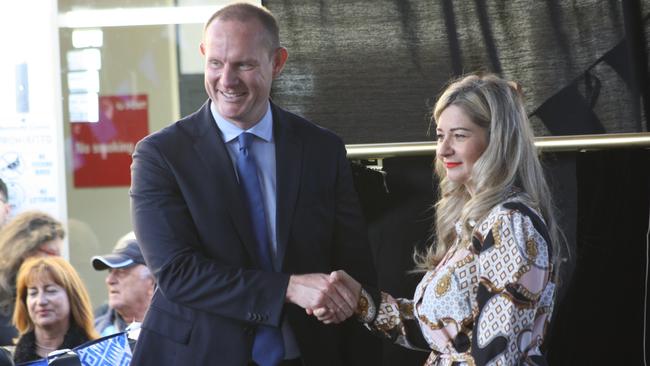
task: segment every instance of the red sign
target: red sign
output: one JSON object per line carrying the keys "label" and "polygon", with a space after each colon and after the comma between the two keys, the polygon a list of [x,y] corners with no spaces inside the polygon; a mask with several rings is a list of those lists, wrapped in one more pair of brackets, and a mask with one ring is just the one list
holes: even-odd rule
{"label": "red sign", "polygon": [[148,100],[147,95],[131,95],[127,96],[99,96],[99,121],[95,123],[84,122],[71,124],[74,176],[74,187],[129,186],[131,157],[136,143],[148,134]]}

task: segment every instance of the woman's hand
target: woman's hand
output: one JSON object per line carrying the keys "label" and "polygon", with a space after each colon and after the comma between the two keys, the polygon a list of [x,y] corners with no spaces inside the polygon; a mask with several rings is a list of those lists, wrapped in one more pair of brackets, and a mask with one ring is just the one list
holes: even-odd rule
{"label": "woman's hand", "polygon": [[357,308],[358,303],[361,291],[361,286],[357,281],[342,270],[332,272],[329,276],[329,281],[337,290],[337,291],[344,300],[345,304],[335,304],[338,306],[326,307],[321,307],[314,309],[308,309],[307,313],[315,316],[320,321],[326,324],[339,323],[347,319],[353,315]]}

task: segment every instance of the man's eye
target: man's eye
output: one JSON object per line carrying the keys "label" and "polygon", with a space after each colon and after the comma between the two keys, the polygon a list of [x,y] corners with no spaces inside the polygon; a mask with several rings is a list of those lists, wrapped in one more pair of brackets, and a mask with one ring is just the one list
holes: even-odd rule
{"label": "man's eye", "polygon": [[436,136],[436,140],[439,142],[443,140],[444,136],[441,134],[437,134]]}
{"label": "man's eye", "polygon": [[454,134],[454,137],[457,139],[463,139],[467,137],[466,135],[462,134]]}
{"label": "man's eye", "polygon": [[250,70],[254,68],[253,64],[243,63],[245,64],[242,64],[238,67],[242,70]]}

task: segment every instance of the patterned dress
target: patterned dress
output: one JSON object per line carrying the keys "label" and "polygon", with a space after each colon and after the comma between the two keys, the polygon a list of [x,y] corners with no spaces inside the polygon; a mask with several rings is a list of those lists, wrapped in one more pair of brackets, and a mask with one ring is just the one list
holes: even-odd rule
{"label": "patterned dress", "polygon": [[[486,218],[474,226],[471,242],[456,241],[435,269],[427,272],[416,289],[413,300],[396,299],[385,293],[371,294],[364,289],[361,297],[358,316],[365,326],[403,346],[432,352],[425,365],[546,365],[540,349],[554,304],[555,285],[552,281],[551,248],[546,225],[537,212],[517,200],[515,196],[492,209]],[[460,223],[455,229],[460,235]]]}

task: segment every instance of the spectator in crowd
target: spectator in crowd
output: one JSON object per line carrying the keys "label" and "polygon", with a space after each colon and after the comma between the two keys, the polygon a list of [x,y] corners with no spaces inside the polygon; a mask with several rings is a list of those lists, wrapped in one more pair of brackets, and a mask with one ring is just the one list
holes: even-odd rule
{"label": "spectator in crowd", "polygon": [[64,259],[60,257],[36,257],[27,259],[20,268],[17,277],[15,310],[13,321],[20,334],[14,353],[14,361],[18,363],[31,361],[45,357],[50,353],[59,349],[76,347],[90,340],[97,339],[98,335],[93,326],[92,309],[87,291],[76,270]]}
{"label": "spectator in crowd", "polygon": [[9,203],[9,199],[8,190],[6,185],[4,181],[0,178],[0,229],[8,222],[10,214],[11,208]]}
{"label": "spectator in crowd", "polygon": [[13,345],[13,340],[18,334],[11,323],[16,294],[16,275],[21,265],[26,258],[36,256],[59,256],[65,232],[61,223],[46,213],[35,211],[28,211],[17,216],[0,231],[0,345]]}
{"label": "spectator in crowd", "polygon": [[92,264],[95,270],[108,270],[106,281],[108,289],[108,306],[103,313],[96,316],[95,321],[95,329],[103,336],[123,331],[132,322],[142,322],[153,295],[155,284],[153,276],[146,266],[134,233],[130,232],[120,239],[117,243],[111,254],[92,257]]}

